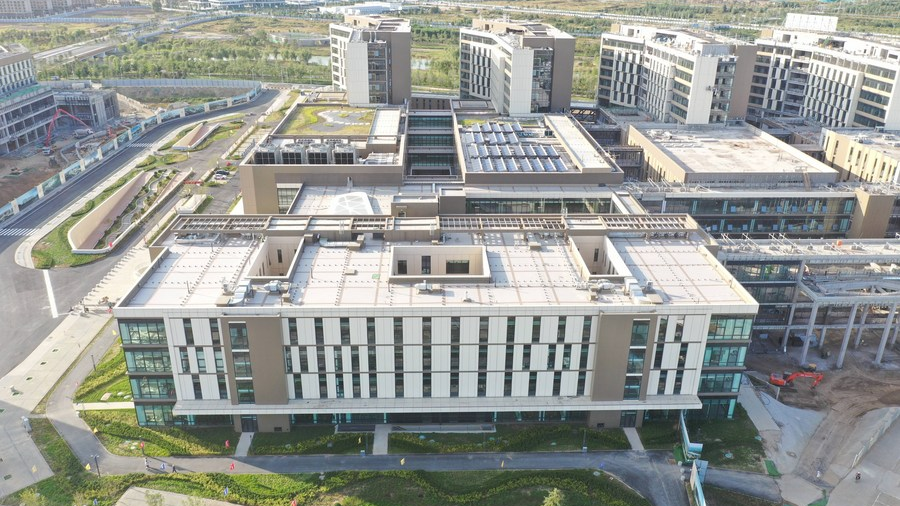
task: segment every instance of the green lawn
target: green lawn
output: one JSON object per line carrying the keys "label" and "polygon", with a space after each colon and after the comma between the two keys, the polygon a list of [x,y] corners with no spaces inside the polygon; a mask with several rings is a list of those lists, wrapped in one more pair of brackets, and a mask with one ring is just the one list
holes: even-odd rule
{"label": "green lawn", "polygon": [[214,142],[229,138],[244,125],[244,122],[240,120],[236,120],[221,124],[215,132],[202,142],[195,148],[190,150],[191,152],[195,152],[203,150],[209,147]]}
{"label": "green lawn", "polygon": [[101,479],[87,472],[49,422],[45,419],[32,419],[33,437],[56,475],[22,491],[0,500],[0,504],[17,506],[25,502],[21,497],[40,493],[48,506],[91,503],[96,498],[99,506],[112,506],[129,487],[138,486],[187,494],[203,498],[221,498],[225,487],[229,488],[228,502],[251,506],[283,506],[295,498],[301,506],[407,506],[483,505],[488,506],[540,506],[550,489],[555,488],[562,490],[566,506],[608,505],[613,506],[650,506],[648,502],[608,475],[587,470],[547,471],[493,471],[433,473],[414,471],[360,472],[326,473],[323,481],[318,474],[257,474],[201,473],[104,475]]}
{"label": "green lawn", "polygon": [[159,148],[160,151],[169,149],[186,135],[192,130],[193,130],[194,126],[192,126],[181,130],[169,141]]}
{"label": "green lawn", "polygon": [[453,453],[487,451],[510,451],[514,452],[537,451],[580,451],[584,440],[590,450],[617,450],[630,448],[624,433],[618,429],[592,430],[577,425],[557,424],[545,425],[496,425],[497,433],[390,433],[389,449],[390,453]]}
{"label": "green lawn", "polygon": [[118,338],[109,350],[97,363],[96,370],[89,374],[76,390],[75,402],[100,402],[101,397],[107,392],[113,395],[107,400],[111,402],[129,400],[118,396],[118,392],[123,392],[127,395],[131,395],[130,383],[127,377],[124,355]]}
{"label": "green lawn", "polygon": [[[133,410],[88,411],[82,412],[82,417],[91,429],[96,429],[98,438],[111,453],[129,456],[138,456],[142,453],[137,443],[142,439],[145,443],[146,455],[162,457],[177,455],[232,455],[240,435],[228,427],[188,428],[176,427],[139,427]],[[230,449],[226,449],[224,444],[227,439],[231,441]]]}
{"label": "green lawn", "polygon": [[648,450],[671,450],[681,439],[678,430],[678,424],[677,420],[657,420],[644,422],[643,426],[637,429],[639,435],[643,445]]}
{"label": "green lawn", "polygon": [[704,485],[703,490],[708,506],[781,506],[781,504],[772,502],[720,488]]}
{"label": "green lawn", "polygon": [[704,444],[702,459],[709,461],[710,466],[757,472],[763,472],[761,461],[765,456],[762,441],[757,438],[758,432],[743,407],[737,404],[733,420],[689,420],[687,424],[692,441]]}
{"label": "green lawn", "polygon": [[252,455],[307,454],[358,454],[368,442],[368,451],[371,452],[373,436],[359,433],[335,433],[334,425],[312,425],[306,426],[292,427],[291,432],[273,433],[257,433],[254,437],[250,451]]}
{"label": "green lawn", "polygon": [[[368,135],[374,115],[374,110],[361,108],[326,106],[301,106],[291,112],[283,126],[277,133],[288,135],[312,135],[323,134],[346,135]],[[334,122],[330,121],[319,113],[333,113]]]}

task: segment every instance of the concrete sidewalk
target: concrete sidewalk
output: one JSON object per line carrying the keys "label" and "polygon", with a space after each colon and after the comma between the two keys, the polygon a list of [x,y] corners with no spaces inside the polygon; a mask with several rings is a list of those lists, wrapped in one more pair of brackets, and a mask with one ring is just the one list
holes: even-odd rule
{"label": "concrete sidewalk", "polygon": [[[116,504],[116,506],[148,506],[147,493],[158,494],[163,497],[163,506],[182,506],[190,496],[171,492],[152,490],[139,487],[133,487],[126,491]],[[205,506],[234,506],[234,503],[230,503],[208,499],[204,499],[202,503]]]}
{"label": "concrete sidewalk", "polygon": [[632,450],[641,451],[645,450],[636,428],[632,427],[625,427],[623,431],[630,445]]}
{"label": "concrete sidewalk", "polygon": [[134,402],[93,402],[91,403],[75,403],[73,408],[77,411],[94,411],[111,410],[134,409]]}

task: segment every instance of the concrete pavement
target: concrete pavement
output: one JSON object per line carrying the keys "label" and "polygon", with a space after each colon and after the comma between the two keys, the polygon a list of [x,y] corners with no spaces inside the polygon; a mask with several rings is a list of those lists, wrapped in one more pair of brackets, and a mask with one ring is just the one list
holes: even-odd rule
{"label": "concrete pavement", "polygon": [[715,468],[708,468],[704,484],[710,485],[731,490],[777,503],[781,503],[782,499],[780,488],[773,478],[762,474]]}
{"label": "concrete pavement", "polygon": [[[148,506],[147,493],[158,494],[163,498],[163,506],[183,506],[190,496],[171,492],[152,490],[139,487],[135,487],[126,491],[116,504],[116,506]],[[209,499],[203,499],[202,506],[232,506],[235,504]]]}
{"label": "concrete pavement", "polygon": [[633,451],[634,450],[642,451],[645,449],[641,441],[638,433],[634,427],[625,427],[623,431]]}

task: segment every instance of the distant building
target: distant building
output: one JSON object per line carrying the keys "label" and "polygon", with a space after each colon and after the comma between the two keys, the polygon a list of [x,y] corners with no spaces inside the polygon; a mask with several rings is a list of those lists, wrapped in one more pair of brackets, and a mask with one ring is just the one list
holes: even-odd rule
{"label": "distant building", "polygon": [[56,91],[54,95],[56,100],[57,106],[64,109],[96,130],[105,128],[110,120],[118,118],[120,114],[117,96],[115,90],[85,90],[81,91],[71,90]]}
{"label": "distant building", "polygon": [[840,181],[859,181],[900,184],[900,135],[899,131],[886,131],[874,132],[870,129],[824,129],[823,142],[826,163],[840,171]]}
{"label": "distant building", "polygon": [[52,91],[49,87],[40,85],[36,80],[32,54],[20,45],[0,46],[0,154],[5,154],[40,140],[46,135],[48,126],[55,112],[56,107]]}
{"label": "distant building", "polygon": [[598,106],[637,107],[659,122],[690,124],[722,123],[729,119],[742,119],[746,116],[748,87],[756,51],[755,45],[706,33],[641,26],[613,25],[613,31],[602,34],[598,95]]}
{"label": "distant building", "polygon": [[410,99],[411,91],[411,37],[409,21],[404,19],[376,16],[353,16],[347,15],[343,24],[330,24],[332,67],[332,81],[334,86],[347,92],[348,102],[352,105],[383,104],[401,105]]}
{"label": "distant building", "polygon": [[792,114],[812,119],[831,127],[859,127],[900,129],[900,48],[880,42],[834,34],[776,29],[763,31],[763,38],[756,40],[759,49],[751,80],[749,107],[752,114],[763,117],[773,112]]}
{"label": "distant building", "polygon": [[471,28],[461,28],[460,33],[460,98],[490,100],[498,113],[506,115],[524,115],[563,111],[571,106],[572,82],[574,63],[575,38],[547,24],[524,21],[519,22],[476,19]]}
{"label": "distant building", "polygon": [[[365,2],[349,5],[330,6],[319,7],[318,11],[335,14],[359,16],[378,15],[390,12],[401,12],[403,7],[401,3],[378,2]],[[287,4],[291,5],[293,3],[302,2],[305,0],[287,0]]]}
{"label": "distant building", "polygon": [[0,0],[0,17],[21,18],[37,17],[41,16],[90,8],[95,6],[95,0]]}

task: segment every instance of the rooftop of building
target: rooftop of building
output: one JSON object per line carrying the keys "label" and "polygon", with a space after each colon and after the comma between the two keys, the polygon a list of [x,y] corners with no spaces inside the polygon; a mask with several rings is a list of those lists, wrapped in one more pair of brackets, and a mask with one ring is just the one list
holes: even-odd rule
{"label": "rooftop of building", "polygon": [[13,43],[7,43],[0,45],[0,61],[4,58],[29,52],[27,48],[21,44]]}
{"label": "rooftop of building", "polygon": [[[119,307],[258,308],[401,308],[428,307],[437,308],[547,306],[632,306],[637,311],[673,305],[703,305],[732,306],[728,311],[755,312],[755,302],[733,279],[705,247],[709,239],[685,216],[626,217],[621,215],[562,218],[515,216],[473,217],[468,216],[406,219],[375,216],[369,218],[251,217],[200,217],[179,219],[157,245],[167,247]],[[578,251],[586,228],[607,233],[599,239],[608,259],[606,273],[589,275],[589,263]],[[381,220],[390,229],[405,229],[406,240],[384,239],[379,232],[353,233],[343,239],[334,236]],[[287,273],[267,273],[265,265],[275,248],[283,248],[292,259]],[[466,273],[457,274],[442,272],[444,260],[466,263]],[[417,267],[420,257],[431,254],[434,271],[427,273]],[[241,232],[241,227],[267,229],[266,235]],[[400,272],[397,259],[405,260]],[[672,231],[648,233],[650,229]]]}
{"label": "rooftop of building", "polygon": [[573,38],[571,35],[551,25],[541,22],[525,20],[491,19],[474,19],[472,22],[472,29],[485,32],[501,35],[507,34],[534,37]]}
{"label": "rooftop of building", "polygon": [[410,20],[403,18],[373,14],[371,15],[344,15],[344,22],[340,25],[359,30],[370,30],[386,32],[410,32]]}
{"label": "rooftop of building", "polygon": [[900,40],[891,36],[879,34],[877,36],[858,34],[846,34],[810,31],[804,30],[775,28],[769,33],[764,32],[763,37],[757,39],[757,45],[768,45],[775,44],[783,46],[816,49],[820,52],[827,52],[839,57],[861,63],[871,62],[875,60],[891,66],[900,66]]}
{"label": "rooftop of building", "polygon": [[621,172],[613,159],[571,118],[565,115],[546,114],[542,118],[527,121],[507,118],[484,119],[480,117],[474,120],[460,119],[459,141],[465,155],[465,171],[469,173],[486,172],[534,173],[539,172]]}
{"label": "rooftop of building", "polygon": [[603,36],[613,36],[627,38],[633,41],[664,46],[691,54],[699,54],[707,56],[718,56],[730,54],[729,46],[738,46],[749,45],[748,42],[723,36],[712,32],[682,28],[667,28],[638,25],[614,25],[611,32],[606,32]]}
{"label": "rooftop of building", "polygon": [[788,174],[805,173],[837,176],[835,170],[769,135],[746,124],[732,126],[714,125],[677,125],[666,123],[642,124],[636,123],[631,126],[688,173],[723,173],[746,174],[751,173]]}
{"label": "rooftop of building", "polygon": [[900,160],[900,130],[888,131],[876,131],[866,128],[831,128],[828,130],[851,137],[855,142],[865,145],[867,149],[879,151],[896,160]]}
{"label": "rooftop of building", "polygon": [[873,272],[884,273],[893,275],[900,274],[896,264],[900,258],[900,239],[854,239],[846,240],[824,239],[791,239],[783,238],[762,240],[724,238],[719,240],[720,248],[719,258],[725,256],[730,260],[769,259],[776,260],[801,259],[811,264],[833,263],[844,264],[858,264],[866,266]]}
{"label": "rooftop of building", "polygon": [[376,118],[376,108],[367,108],[351,107],[344,104],[328,104],[326,105],[300,105],[293,107],[275,129],[274,134],[289,136],[342,136],[353,135],[358,136],[368,134],[376,128],[383,133],[388,127],[385,123],[386,119],[394,118],[397,122],[392,125],[395,136],[399,129],[399,109],[395,117],[383,114]]}

